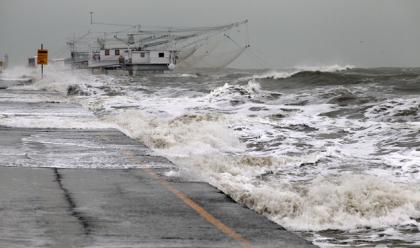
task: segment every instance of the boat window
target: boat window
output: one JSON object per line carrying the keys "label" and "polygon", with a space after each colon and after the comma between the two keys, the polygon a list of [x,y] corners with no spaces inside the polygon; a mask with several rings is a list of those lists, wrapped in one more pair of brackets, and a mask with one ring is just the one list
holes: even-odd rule
{"label": "boat window", "polygon": [[105,53],[106,56],[110,55],[110,53],[109,49],[107,49],[106,48]]}
{"label": "boat window", "polygon": [[120,50],[116,49],[115,51],[115,55],[120,55]]}
{"label": "boat window", "polygon": [[159,57],[162,58],[164,57],[164,53],[162,51],[160,54],[159,52]]}
{"label": "boat window", "polygon": [[140,57],[145,57],[145,53],[143,52],[141,52],[140,55]]}

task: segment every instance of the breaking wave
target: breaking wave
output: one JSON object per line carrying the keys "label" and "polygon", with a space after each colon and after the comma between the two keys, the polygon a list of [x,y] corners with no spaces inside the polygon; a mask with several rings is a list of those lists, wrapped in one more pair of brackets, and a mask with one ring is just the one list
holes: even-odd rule
{"label": "breaking wave", "polygon": [[230,185],[225,185],[226,189],[234,199],[245,204],[260,213],[268,216],[281,225],[294,230],[350,230],[360,228],[381,228],[403,224],[416,224],[415,218],[420,218],[420,193],[416,191],[414,185],[410,187],[386,181],[382,178],[372,176],[350,174],[332,178],[321,177],[306,185],[296,185],[284,183],[273,185],[249,186],[245,188],[239,184],[235,184],[237,190]]}
{"label": "breaking wave", "polygon": [[118,124],[121,129],[132,137],[140,140],[150,147],[161,151],[165,151],[166,155],[175,154],[180,157],[217,152],[233,152],[241,150],[243,146],[238,139],[227,126],[227,122],[221,115],[199,114],[184,114],[168,121],[160,119],[151,119],[144,115],[139,110],[127,110],[115,116],[108,116],[103,118],[104,121]]}
{"label": "breaking wave", "polygon": [[326,65],[314,66],[306,65],[296,66],[295,68],[299,70],[300,71],[311,71],[330,72],[336,72],[348,70],[355,68],[355,66],[353,65],[345,65],[334,64],[330,65]]}
{"label": "breaking wave", "polygon": [[180,166],[183,175],[208,181],[229,195],[235,200],[267,216],[276,222],[290,229],[302,231],[309,230],[326,230],[330,229],[347,230],[362,228],[381,228],[405,223],[410,224],[417,223],[414,219],[420,217],[420,194],[416,190],[414,185],[405,185],[391,182],[377,176],[361,175],[348,173],[337,177],[319,177],[310,182],[303,184],[267,178],[264,184],[260,182],[263,177],[291,167],[295,167],[306,163],[316,163],[317,159],[312,156],[304,157],[244,155],[245,148],[228,127],[227,121],[224,117],[211,115],[184,115],[163,123],[156,120],[149,120],[138,111],[127,111],[120,115],[105,119],[117,124],[131,136],[139,139]]}
{"label": "breaking wave", "polygon": [[355,68],[353,65],[347,65],[341,66],[343,65],[333,64],[335,65],[315,66],[298,66],[292,69],[285,71],[273,71],[265,72],[261,74],[254,75],[253,78],[260,79],[283,79],[291,77],[303,72],[338,72],[348,70]]}

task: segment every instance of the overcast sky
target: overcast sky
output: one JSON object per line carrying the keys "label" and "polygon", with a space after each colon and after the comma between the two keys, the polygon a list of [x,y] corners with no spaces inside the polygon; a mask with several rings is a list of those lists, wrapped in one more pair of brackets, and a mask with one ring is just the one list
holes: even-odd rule
{"label": "overcast sky", "polygon": [[207,26],[224,24],[249,18],[249,29],[251,38],[252,52],[242,57],[235,65],[241,67],[261,67],[252,56],[256,53],[266,61],[267,67],[286,68],[303,65],[350,64],[362,67],[395,66],[420,66],[420,0],[251,0],[119,0],[113,1],[95,0],[0,0],[0,53],[8,53],[13,64],[24,64],[27,57],[33,55],[42,42],[52,52],[64,48],[66,39],[74,34],[81,34],[89,30],[89,11],[94,11],[96,21],[120,23],[170,26]]}

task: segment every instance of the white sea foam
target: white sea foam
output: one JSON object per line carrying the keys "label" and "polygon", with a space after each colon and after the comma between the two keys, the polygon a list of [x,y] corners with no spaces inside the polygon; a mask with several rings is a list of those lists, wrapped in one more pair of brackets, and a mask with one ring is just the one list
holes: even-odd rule
{"label": "white sea foam", "polygon": [[[67,67],[62,66],[53,64],[48,66],[48,68],[45,72],[44,78],[40,79],[39,75],[34,74],[36,79],[33,84],[20,87],[19,88],[23,89],[27,89],[44,90],[54,92],[58,92],[66,96],[68,89],[68,87],[72,85],[77,85],[84,91],[89,94],[94,95],[97,93],[101,93],[100,87],[109,84],[118,79],[110,75],[94,75],[90,74],[87,70],[72,70]],[[14,74],[18,75],[24,73],[26,69],[17,68]],[[35,71],[31,70],[32,74]]]}
{"label": "white sea foam", "polygon": [[61,128],[84,129],[109,128],[114,128],[115,125],[104,123],[100,121],[95,118],[90,117],[78,117],[70,116],[72,117],[54,116],[8,116],[2,115],[0,118],[0,125],[5,126],[11,127],[30,128]]}
{"label": "white sea foam", "polygon": [[255,100],[265,96],[266,92],[262,91],[260,85],[257,81],[253,80],[249,80],[247,84],[243,86],[226,83],[222,86],[214,89],[204,98],[210,102],[226,101],[237,100],[249,101],[250,100]]}
{"label": "white sea foam", "polygon": [[342,71],[354,68],[356,66],[350,65],[344,65],[334,64],[332,65],[320,65],[316,66],[304,65],[300,65],[293,68],[289,70],[281,71],[272,70],[259,74],[253,76],[254,79],[261,79],[266,78],[277,79],[288,78],[296,74],[297,73],[305,71],[311,71],[316,72],[314,71],[327,72],[335,72]]}
{"label": "white sea foam", "polygon": [[155,120],[145,121],[146,118],[139,113],[128,111],[107,121],[115,121],[133,136],[141,139],[161,154],[165,155],[178,164],[184,176],[195,177],[208,181],[218,187],[238,201],[245,204],[259,212],[268,216],[278,223],[295,230],[318,230],[333,229],[348,230],[361,227],[379,228],[406,223],[414,223],[413,218],[420,217],[420,194],[416,192],[414,185],[401,185],[373,176],[348,174],[337,177],[320,177],[307,184],[296,184],[285,181],[270,180],[262,184],[256,179],[259,175],[295,166],[310,159],[287,157],[275,157],[244,155],[240,155],[244,148],[225,126],[220,124],[220,119],[216,117],[204,116],[185,116],[166,123],[162,123]]}
{"label": "white sea foam", "polygon": [[277,71],[273,70],[271,71],[265,72],[261,74],[254,75],[253,78],[256,79],[261,79],[268,78],[277,79],[288,78],[295,74],[299,72],[298,70],[295,70],[291,72],[281,71]]}
{"label": "white sea foam", "polygon": [[141,140],[149,146],[156,149],[164,150],[169,154],[177,154],[177,156],[189,156],[193,154],[211,153],[216,151],[235,152],[243,146],[238,139],[227,127],[223,118],[217,115],[201,115],[197,114],[191,115],[186,114],[173,119],[169,121],[154,119],[149,119],[139,111],[135,110],[127,110],[120,114],[103,118],[104,121],[118,124],[120,128],[131,136]]}
{"label": "white sea foam", "polygon": [[188,79],[188,77],[192,78],[196,78],[199,77],[195,74],[184,73],[179,76],[183,77],[187,77]]}
{"label": "white sea foam", "polygon": [[280,181],[272,180],[262,184],[255,180],[256,177],[270,171],[280,170],[309,160],[286,157],[268,157],[228,154],[234,152],[240,154],[244,149],[238,141],[225,126],[220,123],[221,119],[213,116],[183,116],[166,123],[162,123],[156,120],[148,120],[138,112],[128,111],[120,115],[108,118],[107,121],[116,122],[132,136],[142,139],[147,144],[162,154],[167,156],[181,166],[181,171],[189,176],[197,176],[214,184],[238,201],[244,203],[257,211],[267,215],[275,221],[292,229],[300,230],[349,229],[366,226],[374,228],[395,225],[404,222],[410,222],[411,218],[420,216],[420,195],[411,187],[389,182],[377,177],[364,175],[345,175],[338,177],[327,178],[321,177],[308,184],[299,185]]}
{"label": "white sea foam", "polygon": [[374,176],[349,174],[331,178],[320,177],[308,184],[295,184],[284,181],[269,181],[262,184],[251,180],[242,172],[237,173],[226,172],[222,173],[214,173],[211,178],[213,183],[237,201],[245,204],[258,212],[267,216],[276,222],[290,229],[302,231],[307,230],[325,230],[329,229],[350,230],[363,227],[374,228],[380,228],[403,224],[417,224],[413,219],[420,217],[420,194],[416,191],[414,186],[399,185]]}
{"label": "white sea foam", "polygon": [[5,79],[6,80],[18,80],[24,78],[36,78],[40,77],[40,72],[34,68],[27,67],[23,66],[12,66],[6,70],[1,74],[1,78]]}
{"label": "white sea foam", "polygon": [[[386,179],[372,176],[354,175],[344,175],[330,179],[317,179],[299,191],[294,190],[290,192],[296,197],[296,193],[298,194],[297,201],[295,201],[296,207],[290,211],[280,210],[280,213],[272,215],[273,220],[296,230],[318,230],[333,229],[348,230],[362,227],[379,228],[407,223],[416,223],[413,219],[420,217],[420,195],[415,189],[414,185],[400,185],[390,182]],[[275,204],[272,212],[278,211]],[[265,206],[264,200],[258,203]],[[266,201],[271,198],[267,197]]]}
{"label": "white sea foam", "polygon": [[348,70],[356,67],[354,65],[346,64],[348,65],[332,64],[330,65],[301,65],[295,66],[296,69],[300,71],[313,71],[330,72],[334,72]]}

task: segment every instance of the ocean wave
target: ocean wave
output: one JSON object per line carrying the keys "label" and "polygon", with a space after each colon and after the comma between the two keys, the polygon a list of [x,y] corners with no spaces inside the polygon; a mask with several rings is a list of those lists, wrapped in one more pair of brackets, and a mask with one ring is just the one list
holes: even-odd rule
{"label": "ocean wave", "polygon": [[299,71],[288,72],[278,71],[268,71],[270,72],[265,72],[261,74],[257,74],[252,76],[252,78],[257,79],[281,79],[288,78],[295,74],[299,72]]}
{"label": "ocean wave", "polygon": [[243,185],[240,181],[232,179],[222,184],[222,188],[235,200],[244,204],[262,214],[266,215],[273,220],[289,229],[302,231],[309,230],[353,230],[359,228],[381,228],[408,223],[419,224],[414,220],[420,217],[420,195],[414,185],[409,186],[390,182],[379,177],[363,175],[350,174],[332,178],[319,178],[306,185],[295,185],[288,183],[281,183],[258,185]]}
{"label": "ocean wave", "polygon": [[311,71],[330,72],[334,72],[343,71],[355,68],[355,66],[353,65],[345,65],[333,64],[331,65],[322,65],[316,66],[304,65],[296,66],[295,68],[300,71]]}
{"label": "ocean wave", "polygon": [[281,96],[282,94],[278,92],[262,90],[260,83],[253,79],[252,79],[245,85],[231,84],[227,83],[222,86],[216,88],[209,93],[205,98],[210,102],[228,101],[232,105],[236,106],[250,101],[253,102],[258,102],[260,103],[265,102],[268,100],[274,100]]}
{"label": "ocean wave", "polygon": [[254,96],[258,95],[261,91],[261,87],[259,83],[254,80],[250,80],[247,85],[243,86],[239,85],[232,85],[227,83],[220,87],[218,87],[211,91],[209,95],[209,98],[220,98],[226,96],[230,98],[233,96],[242,96],[247,98],[251,98]]}
{"label": "ocean wave", "polygon": [[167,120],[149,118],[138,110],[127,110],[119,114],[102,118],[109,123],[114,123],[118,125],[120,129],[130,136],[143,142],[151,148],[156,149],[165,150],[165,154],[170,154],[178,156],[190,156],[194,154],[199,154],[217,152],[236,152],[243,149],[243,145],[228,127],[228,121],[218,114],[212,115],[206,114],[202,115],[198,114],[186,114]]}
{"label": "ocean wave", "polygon": [[332,229],[339,230],[352,230],[360,228],[384,228],[405,223],[417,224],[415,219],[420,217],[420,195],[413,185],[395,183],[376,176],[349,174],[338,176],[321,176],[306,183],[299,183],[270,176],[282,171],[302,164],[315,163],[320,158],[310,157],[267,156],[246,154],[246,149],[229,127],[229,120],[218,114],[209,114],[187,113],[165,121],[161,119],[151,119],[138,110],[128,110],[118,115],[106,117],[105,120],[117,124],[131,136],[144,142],[158,153],[167,157],[179,166],[181,175],[185,177],[199,178],[208,182],[220,189],[237,201],[244,204],[289,229],[303,231],[308,230],[315,231]]}
{"label": "ocean wave", "polygon": [[353,68],[355,67],[351,65],[347,65],[341,66],[343,65],[334,64],[336,65],[314,66],[298,66],[294,68],[293,68],[289,71],[270,71],[259,74],[253,75],[252,78],[257,79],[283,79],[291,77],[299,73],[304,72],[336,72],[348,70]]}
{"label": "ocean wave", "polygon": [[[405,223],[413,223],[417,225],[415,219],[420,217],[420,195],[413,185],[395,183],[376,176],[352,174],[346,174],[339,176],[319,177],[307,183],[284,181],[273,175],[297,166],[310,163],[316,164],[320,157],[312,156],[291,157],[287,156],[267,156],[244,154],[244,149],[235,136],[224,126],[219,126],[220,119],[206,116],[196,117],[184,116],[169,122],[173,125],[153,126],[154,131],[148,143],[161,154],[167,157],[180,167],[181,174],[186,177],[198,178],[206,181],[222,190],[236,201],[246,205],[258,212],[267,216],[276,222],[292,230],[304,231],[308,230],[315,231],[332,229],[341,230],[353,230],[359,228],[384,228]],[[161,146],[155,143],[157,139],[171,145]],[[211,138],[205,133],[212,132]]]}
{"label": "ocean wave", "polygon": [[18,67],[11,72],[17,75],[28,72],[32,73],[31,75],[37,80],[31,85],[27,85],[18,88],[25,89],[31,89],[48,91],[53,92],[58,92],[64,95],[68,94],[70,88],[78,88],[80,92],[73,95],[94,95],[102,93],[107,94],[103,89],[102,91],[103,86],[113,84],[122,79],[123,78],[117,78],[110,75],[95,75],[91,74],[87,71],[73,71],[66,67],[52,64],[48,66],[48,69],[45,73],[44,78],[41,79],[33,70],[26,69],[22,69]]}
{"label": "ocean wave", "polygon": [[374,119],[379,121],[394,122],[416,122],[420,120],[420,101],[417,97],[412,98],[386,100],[366,110],[365,116],[369,117],[370,119]]}
{"label": "ocean wave", "polygon": [[315,163],[318,158],[314,157],[263,156],[245,154],[243,145],[227,126],[226,120],[222,116],[205,114],[186,114],[172,119],[166,122],[161,120],[149,119],[137,110],[128,110],[123,113],[115,116],[105,118],[105,120],[116,123],[131,136],[141,140],[151,147],[158,153],[164,155],[177,164],[183,176],[202,179],[211,183],[229,195],[235,200],[242,203],[282,225],[294,230],[325,230],[330,229],[347,230],[364,227],[369,228],[386,227],[412,221],[413,218],[420,217],[420,194],[416,192],[415,188],[390,182],[374,176],[349,174],[336,177],[320,177],[308,183],[294,183],[273,179],[261,183],[261,176],[272,174],[290,167],[298,166],[304,163]]}

